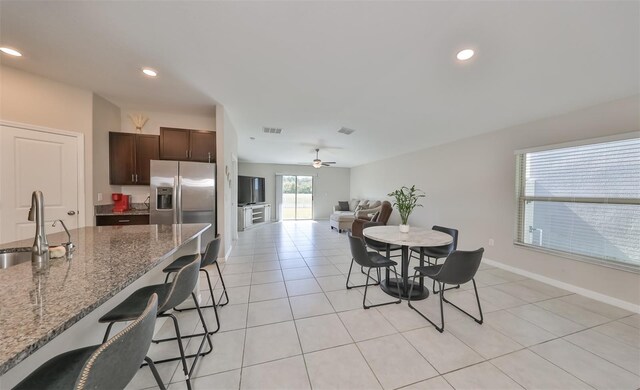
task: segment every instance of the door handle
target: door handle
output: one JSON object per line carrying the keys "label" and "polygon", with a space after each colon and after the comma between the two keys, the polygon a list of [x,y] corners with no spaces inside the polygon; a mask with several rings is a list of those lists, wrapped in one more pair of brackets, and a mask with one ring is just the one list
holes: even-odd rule
{"label": "door handle", "polygon": [[131,174],[131,181],[134,182],[135,182],[135,175],[133,174]]}
{"label": "door handle", "polygon": [[211,152],[208,152],[208,162],[211,163]]}
{"label": "door handle", "polygon": [[185,157],[188,158],[189,158],[189,150],[186,150],[185,153]]}
{"label": "door handle", "polygon": [[122,219],[117,221],[120,223],[127,223],[131,221],[128,219]]}
{"label": "door handle", "polygon": [[71,216],[72,216],[76,214],[76,212],[72,210],[71,210],[66,213]]}
{"label": "door handle", "polygon": [[138,176],[139,175],[135,174],[135,181],[137,184],[138,180]]}

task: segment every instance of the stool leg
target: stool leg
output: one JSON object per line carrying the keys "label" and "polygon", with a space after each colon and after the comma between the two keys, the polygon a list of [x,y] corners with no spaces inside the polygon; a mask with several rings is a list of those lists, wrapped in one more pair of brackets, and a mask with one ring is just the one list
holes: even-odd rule
{"label": "stool leg", "polygon": [[180,359],[182,362],[183,370],[185,377],[187,385],[188,390],[191,390],[191,383],[189,373],[185,356],[185,352],[181,337],[180,332],[178,321],[176,317],[172,314],[166,314],[171,318],[173,322],[176,333],[176,337],[178,344],[180,352]]}
{"label": "stool leg", "polygon": [[144,360],[146,361],[157,383],[159,388],[162,390],[166,390],[166,389],[158,372],[152,359],[151,359],[147,356],[145,356]]}
{"label": "stool leg", "polygon": [[105,335],[102,342],[103,344],[107,341],[109,337],[110,331],[114,323],[115,322],[110,322],[106,330]]}
{"label": "stool leg", "polygon": [[223,306],[229,303],[229,299],[226,287],[224,281],[218,262],[216,261],[215,263],[223,289],[223,293],[226,299],[226,303],[220,303],[222,296],[222,294],[218,302],[219,302],[219,306]]}

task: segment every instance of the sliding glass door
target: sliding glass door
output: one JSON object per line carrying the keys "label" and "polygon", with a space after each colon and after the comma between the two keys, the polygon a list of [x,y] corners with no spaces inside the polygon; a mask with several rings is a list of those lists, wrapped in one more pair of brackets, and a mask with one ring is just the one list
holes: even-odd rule
{"label": "sliding glass door", "polygon": [[283,197],[282,201],[283,217],[284,220],[304,220],[313,218],[313,181],[312,176],[300,176],[284,175],[282,182],[282,191]]}

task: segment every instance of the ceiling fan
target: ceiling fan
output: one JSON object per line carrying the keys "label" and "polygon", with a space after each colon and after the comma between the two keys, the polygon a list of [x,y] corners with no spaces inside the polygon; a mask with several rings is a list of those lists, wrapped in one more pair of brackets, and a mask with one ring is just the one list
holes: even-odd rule
{"label": "ceiling fan", "polygon": [[315,168],[320,168],[323,166],[331,166],[332,164],[336,164],[336,162],[324,162],[321,160],[320,160],[318,156],[319,150],[318,148],[315,149],[316,153],[316,159],[313,160],[312,165]]}

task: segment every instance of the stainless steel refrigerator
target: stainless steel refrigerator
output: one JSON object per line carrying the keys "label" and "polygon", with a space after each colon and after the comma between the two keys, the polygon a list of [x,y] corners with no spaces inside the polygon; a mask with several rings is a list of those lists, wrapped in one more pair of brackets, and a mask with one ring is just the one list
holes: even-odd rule
{"label": "stainless steel refrigerator", "polygon": [[150,198],[150,224],[208,223],[212,225],[208,232],[207,236],[215,236],[216,212],[216,165],[209,163],[152,160],[150,164],[151,179]]}

